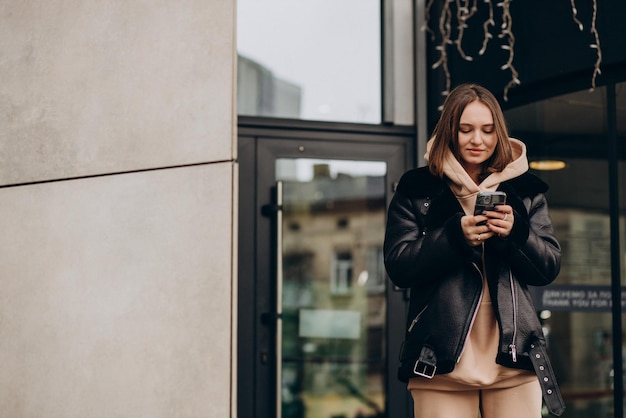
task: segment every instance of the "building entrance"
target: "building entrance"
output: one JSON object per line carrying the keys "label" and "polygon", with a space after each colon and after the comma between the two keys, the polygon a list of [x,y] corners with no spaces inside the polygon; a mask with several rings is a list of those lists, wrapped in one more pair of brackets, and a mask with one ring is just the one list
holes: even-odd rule
{"label": "building entrance", "polygon": [[402,340],[406,305],[404,295],[391,288],[384,271],[382,252],[387,207],[395,184],[408,164],[409,141],[391,137],[360,140],[323,140],[243,136],[240,140],[240,188],[239,379],[239,417],[274,416],[288,418],[354,418],[409,417],[409,409],[406,388],[395,379],[397,354]]}

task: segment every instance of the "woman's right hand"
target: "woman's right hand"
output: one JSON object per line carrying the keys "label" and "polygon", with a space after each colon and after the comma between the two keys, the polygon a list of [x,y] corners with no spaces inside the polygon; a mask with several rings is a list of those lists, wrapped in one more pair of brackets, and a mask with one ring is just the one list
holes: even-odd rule
{"label": "woman's right hand", "polygon": [[486,240],[494,236],[494,232],[490,231],[488,226],[486,224],[488,217],[484,215],[468,216],[466,215],[461,218],[461,225],[466,242],[471,246],[474,247],[481,245]]}

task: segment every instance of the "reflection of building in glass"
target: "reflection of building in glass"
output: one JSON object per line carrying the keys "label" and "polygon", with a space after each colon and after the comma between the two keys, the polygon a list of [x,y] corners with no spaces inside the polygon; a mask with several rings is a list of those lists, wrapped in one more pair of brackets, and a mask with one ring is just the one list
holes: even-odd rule
{"label": "reflection of building in glass", "polygon": [[248,58],[238,55],[238,75],[237,107],[239,115],[269,116],[291,118],[300,118],[302,90],[300,86],[278,78],[266,67]]}
{"label": "reflection of building in glass", "polygon": [[[384,365],[385,277],[382,265],[381,237],[384,233],[385,217],[385,176],[355,176],[339,173],[333,178],[328,165],[319,164],[312,167],[314,175],[310,181],[284,181],[283,244],[283,362],[283,390],[291,394],[289,398],[298,399],[312,416],[330,416],[339,412],[353,416],[356,410],[368,411],[374,416],[384,409]],[[283,403],[283,416],[296,417],[300,404],[294,401]]]}

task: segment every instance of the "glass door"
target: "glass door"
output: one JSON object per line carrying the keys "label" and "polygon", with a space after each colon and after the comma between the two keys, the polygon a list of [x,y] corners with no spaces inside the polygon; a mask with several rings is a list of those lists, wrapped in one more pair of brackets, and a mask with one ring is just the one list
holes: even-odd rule
{"label": "glass door", "polygon": [[412,133],[398,135],[302,132],[303,140],[281,137],[246,136],[246,131],[241,128],[239,140],[240,185],[239,204],[238,414],[239,418],[275,417],[288,418],[408,418],[411,412],[410,401],[405,385],[396,379],[398,356],[403,338],[406,309],[405,294],[390,286],[383,267],[382,250],[387,207],[392,196],[394,185],[412,162]]}
{"label": "glass door", "polygon": [[277,310],[281,315],[277,336],[278,368],[281,416],[285,418],[367,417],[378,418],[385,415],[385,358],[386,279],[383,267],[381,238],[384,234],[386,205],[385,193],[386,163],[381,161],[359,161],[294,158],[279,158],[276,163],[277,194],[281,208],[278,226],[280,235],[278,289]]}

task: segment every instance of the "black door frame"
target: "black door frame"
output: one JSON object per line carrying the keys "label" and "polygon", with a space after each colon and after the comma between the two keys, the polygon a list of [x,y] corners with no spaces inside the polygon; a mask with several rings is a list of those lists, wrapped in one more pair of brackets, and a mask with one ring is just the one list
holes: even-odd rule
{"label": "black door frame", "polygon": [[[415,127],[395,127],[279,120],[268,120],[240,117],[238,136],[239,187],[238,304],[238,360],[237,393],[239,418],[252,418],[275,415],[275,386],[274,323],[273,312],[275,291],[273,280],[275,272],[272,240],[273,216],[269,213],[263,214],[264,206],[271,203],[273,198],[270,185],[274,184],[274,163],[277,157],[304,157],[308,158],[377,160],[388,161],[386,192],[388,205],[395,184],[406,169],[415,166]],[[388,286],[387,300],[386,405],[387,417],[408,418],[411,413],[410,398],[405,386],[395,378],[397,358],[404,333],[406,306],[404,294]]]}

